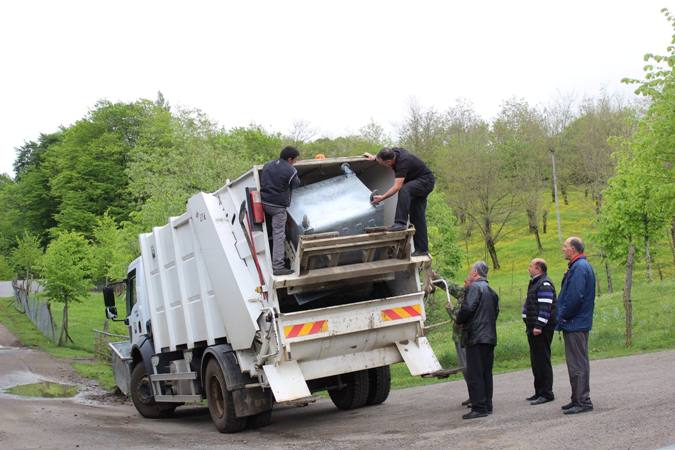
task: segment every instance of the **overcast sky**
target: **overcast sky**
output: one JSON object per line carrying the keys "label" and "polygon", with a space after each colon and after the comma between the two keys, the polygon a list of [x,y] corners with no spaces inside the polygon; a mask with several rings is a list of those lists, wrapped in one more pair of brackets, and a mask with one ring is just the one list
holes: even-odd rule
{"label": "overcast sky", "polygon": [[257,123],[272,131],[290,132],[294,121],[307,121],[323,135],[335,136],[356,131],[372,119],[394,134],[413,98],[422,106],[445,110],[461,97],[473,102],[478,113],[488,119],[496,114],[502,101],[515,96],[524,98],[533,105],[544,104],[561,93],[573,93],[579,98],[600,93],[601,89],[629,94],[632,89],[619,84],[622,77],[641,77],[644,53],[664,53],[672,32],[660,9],[667,6],[675,13],[673,0],[555,1],[308,1],[20,1],[0,2],[0,172],[11,173],[17,145],[82,118],[97,100],[132,101],[142,97],[154,99],[159,89],[171,104],[199,108],[224,127]]}

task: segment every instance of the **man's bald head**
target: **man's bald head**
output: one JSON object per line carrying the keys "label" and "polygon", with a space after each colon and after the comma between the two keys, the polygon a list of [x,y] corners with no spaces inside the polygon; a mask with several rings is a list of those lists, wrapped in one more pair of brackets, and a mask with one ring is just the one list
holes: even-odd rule
{"label": "man's bald head", "polygon": [[574,259],[578,255],[583,253],[585,248],[584,244],[581,238],[575,236],[571,236],[565,240],[563,245],[562,250],[565,256],[565,259],[570,260]]}
{"label": "man's bald head", "polygon": [[529,274],[533,277],[538,276],[542,274],[547,274],[547,265],[545,260],[541,258],[534,258],[530,263],[528,270]]}

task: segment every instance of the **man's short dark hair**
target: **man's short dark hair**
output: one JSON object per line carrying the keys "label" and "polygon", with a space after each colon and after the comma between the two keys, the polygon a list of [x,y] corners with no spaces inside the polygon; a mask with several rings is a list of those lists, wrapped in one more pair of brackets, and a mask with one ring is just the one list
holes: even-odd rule
{"label": "man's short dark hair", "polygon": [[299,152],[296,147],[291,146],[287,146],[282,149],[282,150],[280,154],[280,159],[286,160],[296,158],[299,156]]}
{"label": "man's short dark hair", "polygon": [[376,157],[381,160],[386,161],[392,160],[394,159],[396,155],[393,149],[385,147],[386,148],[382,148],[377,154]]}
{"label": "man's short dark hair", "polygon": [[571,237],[570,240],[570,245],[579,253],[583,253],[585,248],[583,241],[580,239],[575,237]]}

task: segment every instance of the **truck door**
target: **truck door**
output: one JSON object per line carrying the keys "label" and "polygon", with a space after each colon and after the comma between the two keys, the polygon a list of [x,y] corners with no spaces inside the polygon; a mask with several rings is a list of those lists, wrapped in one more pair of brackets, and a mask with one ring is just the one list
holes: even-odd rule
{"label": "truck door", "polygon": [[141,315],[138,307],[136,307],[137,303],[137,282],[136,269],[134,269],[128,273],[126,295],[126,304],[129,332],[131,342],[135,342],[135,340],[142,332],[142,324]]}

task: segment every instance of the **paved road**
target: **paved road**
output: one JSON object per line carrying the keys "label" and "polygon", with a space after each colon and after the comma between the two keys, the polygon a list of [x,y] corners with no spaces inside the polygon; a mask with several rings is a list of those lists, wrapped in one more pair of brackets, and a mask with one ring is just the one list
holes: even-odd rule
{"label": "paved road", "polygon": [[176,418],[153,420],[140,418],[131,404],[112,400],[91,384],[79,378],[68,366],[39,351],[19,347],[13,336],[0,324],[0,388],[41,379],[83,384],[83,393],[73,400],[23,399],[0,394],[0,449],[38,448],[251,448],[450,448],[638,448],[653,449],[675,444],[675,350],[592,362],[591,391],[596,411],[572,417],[561,415],[560,407],[570,395],[564,366],[555,367],[557,401],[539,406],[530,406],[523,400],[531,391],[531,375],[527,370],[495,376],[494,414],[487,418],[464,422],[460,415],[467,411],[458,404],[468,396],[463,382],[451,382],[394,391],[383,405],[345,412],[336,410],[330,401],[322,399],[309,407],[280,409],[274,412],[272,425],[259,430],[230,435],[219,434],[211,424],[207,409],[202,407],[178,408]]}

